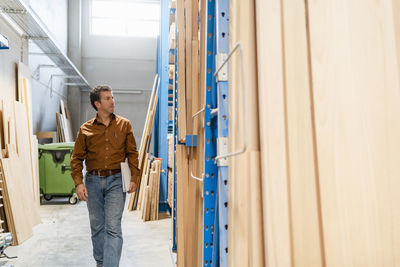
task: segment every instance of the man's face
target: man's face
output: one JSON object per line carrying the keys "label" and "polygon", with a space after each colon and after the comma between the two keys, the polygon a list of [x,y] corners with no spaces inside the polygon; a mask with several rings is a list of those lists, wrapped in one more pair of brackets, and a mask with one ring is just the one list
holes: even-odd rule
{"label": "man's face", "polygon": [[101,91],[100,94],[100,102],[97,101],[98,104],[96,104],[97,109],[107,113],[114,113],[114,108],[115,104],[114,99],[112,92],[108,91]]}

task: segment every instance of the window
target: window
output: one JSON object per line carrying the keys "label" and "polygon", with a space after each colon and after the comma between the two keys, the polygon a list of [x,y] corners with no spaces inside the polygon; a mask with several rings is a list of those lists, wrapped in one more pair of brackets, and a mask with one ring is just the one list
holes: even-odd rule
{"label": "window", "polygon": [[124,0],[92,0],[90,24],[91,34],[96,35],[118,36],[133,37],[155,37],[159,34],[160,12],[160,2],[156,1]]}

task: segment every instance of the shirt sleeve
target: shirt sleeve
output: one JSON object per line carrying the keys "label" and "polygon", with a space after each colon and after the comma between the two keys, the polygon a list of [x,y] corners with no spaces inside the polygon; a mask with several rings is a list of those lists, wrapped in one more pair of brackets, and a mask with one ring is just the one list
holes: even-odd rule
{"label": "shirt sleeve", "polygon": [[128,159],[128,161],[131,172],[132,177],[131,178],[131,182],[135,182],[137,184],[139,179],[140,171],[139,167],[139,163],[137,147],[131,124],[128,122],[127,128],[126,147],[126,156]]}
{"label": "shirt sleeve", "polygon": [[80,128],[75,143],[73,153],[71,159],[71,175],[74,181],[75,185],[82,184],[83,182],[83,177],[82,173],[83,167],[83,162],[86,158],[87,150],[85,137]]}

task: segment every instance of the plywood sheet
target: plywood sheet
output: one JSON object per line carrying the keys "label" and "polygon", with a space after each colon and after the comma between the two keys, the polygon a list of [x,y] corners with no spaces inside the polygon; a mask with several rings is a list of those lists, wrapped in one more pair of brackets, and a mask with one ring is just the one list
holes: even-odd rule
{"label": "plywood sheet", "polygon": [[398,193],[400,168],[400,106],[399,65],[397,58],[396,40],[393,16],[392,1],[378,1],[366,0],[361,3],[357,1],[309,1],[307,10],[308,16],[313,93],[313,99],[315,110],[315,127],[319,169],[324,240],[325,244],[326,266],[400,266],[400,214],[399,210],[400,198]]}
{"label": "plywood sheet", "polygon": [[177,109],[178,115],[178,119],[177,123],[179,139],[180,142],[185,142],[186,132],[186,95],[186,69],[185,65],[186,59],[186,53],[185,49],[186,45],[185,16],[185,0],[177,0],[177,9],[176,13],[177,21],[178,41],[177,50],[178,54],[177,71],[177,84],[178,100],[177,98],[178,105]]}
{"label": "plywood sheet", "polygon": [[13,159],[1,159],[2,167],[5,178],[5,183],[7,190],[12,215],[12,219],[16,232],[17,243],[20,244],[33,235],[32,227],[37,220],[40,220],[38,210],[33,201],[32,191],[24,180],[26,176],[25,169],[21,160],[17,158]]}
{"label": "plywood sheet", "polygon": [[[256,45],[255,10],[255,2],[251,1],[230,1],[230,41],[231,50],[240,40],[243,53],[243,62],[238,52],[232,58],[230,66],[230,81],[229,110],[230,114],[229,137],[230,151],[237,151],[243,149],[245,130],[247,137],[246,152],[231,159],[229,180],[229,239],[229,266],[262,266],[264,262],[264,247],[263,236],[259,234],[263,232],[262,225],[261,202],[256,200],[261,196],[261,175],[251,176],[252,168],[260,169],[259,160],[255,160],[255,155],[259,155],[260,148],[259,133],[257,76]],[[245,78],[246,94],[242,94],[242,78]],[[244,77],[240,76],[242,63],[244,67]],[[249,163],[250,158],[253,158],[254,162]],[[249,182],[249,177],[254,180]],[[246,114],[245,119],[242,114]]]}
{"label": "plywood sheet", "polygon": [[258,85],[259,101],[261,160],[262,182],[263,221],[264,229],[264,254],[267,255],[265,264],[270,267],[275,266],[292,267],[290,223],[288,180],[286,145],[284,87],[283,65],[281,1],[271,0],[256,0],[257,51],[258,73],[266,73],[270,75],[258,75]]}

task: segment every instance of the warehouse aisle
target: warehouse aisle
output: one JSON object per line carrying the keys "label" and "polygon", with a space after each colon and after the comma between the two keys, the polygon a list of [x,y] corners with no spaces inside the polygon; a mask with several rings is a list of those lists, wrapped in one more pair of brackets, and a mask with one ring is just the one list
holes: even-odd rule
{"label": "warehouse aisle", "polygon": [[[42,223],[34,228],[34,235],[29,239],[19,246],[6,248],[6,252],[8,256],[18,256],[18,259],[9,260],[3,259],[0,260],[0,266],[7,264],[13,264],[17,267],[19,266],[46,267],[67,267],[77,266],[82,267],[96,266],[92,256],[92,247],[90,238],[89,221],[86,205],[84,202],[79,202],[75,207],[68,204],[51,204],[41,205],[40,212]],[[172,267],[172,256],[170,252],[171,220],[170,218],[153,221],[144,223],[139,216],[139,213],[125,211],[123,217],[123,224],[124,242],[120,266],[122,267],[135,266],[147,267],[146,266]]]}

